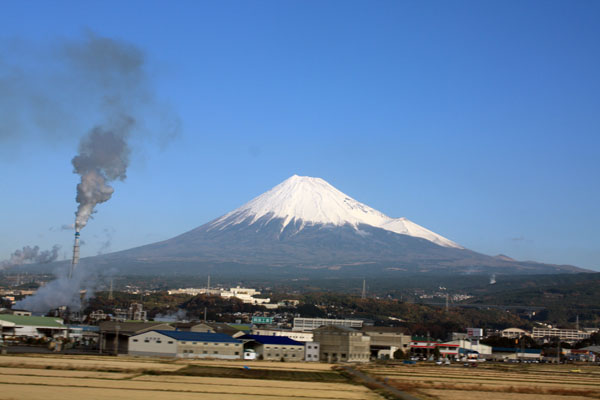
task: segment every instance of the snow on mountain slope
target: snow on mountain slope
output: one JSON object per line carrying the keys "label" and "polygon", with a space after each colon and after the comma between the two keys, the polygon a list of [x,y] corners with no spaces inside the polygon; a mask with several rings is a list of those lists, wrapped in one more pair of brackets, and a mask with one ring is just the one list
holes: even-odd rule
{"label": "snow on mountain slope", "polygon": [[427,229],[405,218],[398,218],[396,219],[392,219],[378,227],[397,233],[426,239],[441,246],[459,248],[463,248],[463,247],[450,240]]}
{"label": "snow on mountain slope", "polygon": [[426,239],[441,246],[447,247],[462,248],[461,246],[404,218],[393,219],[378,211],[350,197],[338,190],[323,179],[310,177],[303,177],[295,175],[237,209],[223,216],[212,223],[210,229],[221,229],[244,222],[254,223],[261,218],[265,218],[269,221],[276,219],[282,219],[282,231],[291,223],[300,222],[300,231],[304,226],[321,224],[339,226],[348,224],[358,229],[358,224],[366,224],[400,234]]}

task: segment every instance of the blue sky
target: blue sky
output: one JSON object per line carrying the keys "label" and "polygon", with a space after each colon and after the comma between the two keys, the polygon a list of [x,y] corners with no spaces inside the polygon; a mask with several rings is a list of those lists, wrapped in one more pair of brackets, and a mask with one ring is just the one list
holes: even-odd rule
{"label": "blue sky", "polygon": [[[600,270],[600,76],[600,4],[596,1],[413,1],[279,1],[203,2],[199,1],[57,2],[5,2],[0,17],[0,75],[5,62],[17,65],[21,62],[18,49],[27,48],[41,54],[61,40],[82,40],[86,31],[130,43],[145,51],[147,71],[159,102],[177,113],[182,124],[179,136],[163,147],[156,139],[136,139],[126,182],[116,182],[112,200],[98,206],[97,213],[82,233],[82,255],[95,255],[108,240],[110,252],[172,237],[224,214],[294,174],[321,177],[349,195],[393,217],[404,216],[475,251],[493,255],[501,253],[518,259],[570,264]],[[94,123],[84,104],[77,104],[61,117],[65,132],[49,134],[42,129],[25,126],[0,142],[0,259],[8,258],[12,251],[28,244],[47,248],[59,243],[67,256],[72,244],[72,231],[59,230],[74,219],[76,177],[69,160],[76,154],[79,139]],[[28,69],[44,76],[45,64],[29,55]],[[149,114],[146,128],[157,130]],[[61,96],[60,85],[56,84],[52,95]]]}

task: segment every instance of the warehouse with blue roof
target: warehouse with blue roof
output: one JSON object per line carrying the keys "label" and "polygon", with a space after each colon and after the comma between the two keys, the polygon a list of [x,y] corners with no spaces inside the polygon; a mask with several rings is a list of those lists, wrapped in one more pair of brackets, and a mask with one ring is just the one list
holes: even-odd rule
{"label": "warehouse with blue roof", "polygon": [[296,341],[284,336],[250,335],[245,335],[238,338],[244,342],[244,349],[254,351],[259,359],[267,360],[302,361],[304,360],[305,344],[301,342]]}
{"label": "warehouse with blue roof", "polygon": [[243,354],[243,342],[228,335],[216,333],[162,330],[152,330],[129,337],[129,354],[136,356],[153,356],[164,357],[197,358],[236,359],[241,359]]}

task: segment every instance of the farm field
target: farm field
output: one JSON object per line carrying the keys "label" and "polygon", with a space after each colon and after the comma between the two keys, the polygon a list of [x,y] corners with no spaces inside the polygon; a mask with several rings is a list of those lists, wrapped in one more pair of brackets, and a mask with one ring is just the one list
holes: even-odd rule
{"label": "farm field", "polygon": [[73,398],[98,399],[208,399],[240,400],[245,399],[307,399],[330,400],[339,399],[362,400],[375,400],[382,399],[378,394],[363,386],[351,383],[327,364],[312,364],[290,363],[289,368],[282,368],[285,363],[252,362],[248,363],[220,361],[190,362],[183,360],[168,360],[119,357],[115,358],[88,356],[64,356],[58,355],[14,356],[0,356],[0,400],[25,399],[63,400]]}
{"label": "farm field", "polygon": [[370,365],[359,369],[380,380],[384,380],[389,385],[423,399],[464,399],[466,395],[480,397],[489,400],[535,399],[542,397],[548,400],[564,399],[575,400],[595,398],[600,400],[600,367],[589,365],[515,364],[481,364],[476,368],[468,368],[461,365],[439,366],[428,364],[418,364],[416,365]]}

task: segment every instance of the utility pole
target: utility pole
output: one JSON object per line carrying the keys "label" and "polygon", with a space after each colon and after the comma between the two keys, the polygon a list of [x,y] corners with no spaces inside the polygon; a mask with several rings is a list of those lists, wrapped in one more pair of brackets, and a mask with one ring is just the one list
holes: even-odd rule
{"label": "utility pole", "polygon": [[579,316],[577,313],[576,320],[576,330],[580,331],[579,330]]}
{"label": "utility pole", "polygon": [[446,313],[448,313],[449,307],[449,295],[450,294],[446,293],[445,305],[445,309]]}
{"label": "utility pole", "polygon": [[429,360],[430,352],[430,334],[428,330],[427,334],[427,338],[426,353],[426,359]]}
{"label": "utility pole", "polygon": [[118,355],[119,339],[119,335],[120,325],[117,323],[115,326],[115,334],[114,351],[116,357]]}
{"label": "utility pole", "polygon": [[362,299],[366,299],[366,279],[363,279],[362,293],[361,297]]}
{"label": "utility pole", "polygon": [[204,307],[204,321],[206,324],[207,320],[207,307]]}

